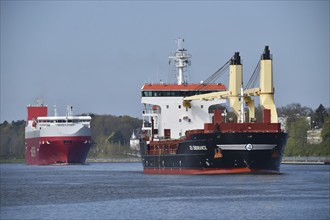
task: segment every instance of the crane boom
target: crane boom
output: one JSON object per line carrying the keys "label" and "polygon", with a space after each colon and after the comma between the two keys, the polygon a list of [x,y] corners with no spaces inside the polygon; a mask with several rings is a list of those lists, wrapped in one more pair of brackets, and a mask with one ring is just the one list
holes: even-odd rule
{"label": "crane boom", "polygon": [[242,119],[242,114],[244,114],[240,103],[244,97],[244,101],[248,106],[250,115],[249,113],[250,122],[255,116],[255,110],[253,96],[260,96],[260,105],[265,109],[269,109],[271,113],[271,123],[278,123],[278,119],[277,112],[274,100],[273,72],[272,61],[272,57],[269,50],[269,46],[265,46],[265,50],[261,56],[260,63],[260,88],[256,88],[248,89],[241,93],[242,84],[242,65],[241,65],[239,53],[237,51],[231,60],[229,78],[229,90],[221,92],[215,92],[204,94],[186,97],[185,96],[184,101],[201,100],[228,99],[231,107],[236,115],[238,119],[238,121],[243,122]]}
{"label": "crane boom", "polygon": [[229,91],[224,91],[220,92],[213,92],[205,94],[196,95],[187,97],[184,98],[184,101],[201,100],[208,100],[221,99],[228,98],[228,97],[230,93]]}

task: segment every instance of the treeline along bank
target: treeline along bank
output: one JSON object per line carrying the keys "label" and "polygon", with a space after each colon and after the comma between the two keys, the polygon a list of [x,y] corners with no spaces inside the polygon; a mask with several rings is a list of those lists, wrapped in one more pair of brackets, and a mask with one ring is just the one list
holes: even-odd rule
{"label": "treeline along bank", "polygon": [[[330,109],[325,107],[321,104],[316,110],[294,103],[277,109],[278,114],[284,122],[284,128],[289,132],[289,137],[284,156],[330,156]],[[89,153],[88,158],[100,158],[123,157],[133,156],[138,153],[130,148],[130,138],[133,132],[138,132],[142,124],[142,120],[134,117],[126,116],[100,115],[88,114],[93,118],[91,123],[93,146]],[[1,133],[0,152],[0,160],[15,159],[24,159],[24,136],[25,120],[19,120],[10,122],[5,121],[0,124]],[[261,108],[256,108],[256,116],[261,118]],[[236,117],[229,112],[228,117]]]}

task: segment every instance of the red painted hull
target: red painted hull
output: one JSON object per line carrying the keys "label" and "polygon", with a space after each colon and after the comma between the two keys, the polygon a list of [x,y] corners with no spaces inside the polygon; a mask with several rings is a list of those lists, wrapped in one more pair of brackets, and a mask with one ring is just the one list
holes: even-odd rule
{"label": "red painted hull", "polygon": [[251,168],[244,167],[246,168],[212,168],[194,169],[184,168],[180,169],[174,168],[144,168],[144,173],[147,174],[178,174],[195,175],[206,174],[204,175],[221,174],[228,174],[249,173],[280,173],[273,170],[249,169]]}
{"label": "red painted hull", "polygon": [[90,150],[92,141],[90,136],[68,136],[66,137],[62,136],[60,137],[47,137],[31,138],[25,139],[25,155],[26,163],[30,165],[38,165],[65,164],[73,164],[77,163],[81,164],[85,163],[89,150]]}

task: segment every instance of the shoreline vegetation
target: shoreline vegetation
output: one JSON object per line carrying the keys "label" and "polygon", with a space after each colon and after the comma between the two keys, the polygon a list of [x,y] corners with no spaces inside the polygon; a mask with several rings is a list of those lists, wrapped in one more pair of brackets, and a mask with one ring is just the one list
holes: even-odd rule
{"label": "shoreline vegetation", "polygon": [[[330,108],[326,108],[321,104],[316,110],[294,103],[283,107],[277,108],[278,115],[282,118],[284,118],[283,129],[287,131],[289,136],[283,157],[297,158],[293,161],[300,161],[305,157],[309,158],[307,161],[314,157],[330,157]],[[130,148],[130,139],[133,132],[138,135],[141,130],[142,120],[129,116],[98,115],[90,113],[82,115],[90,115],[92,118],[91,124],[93,145],[88,155],[88,161],[107,161],[112,162],[138,160],[132,158],[139,153]],[[10,122],[5,121],[0,124],[0,162],[24,162],[25,148],[24,133],[26,121],[24,120]],[[261,121],[262,110],[260,106],[256,110],[256,120]],[[228,112],[228,117],[234,117],[233,112]],[[226,107],[217,105],[213,108],[224,108]],[[282,160],[288,164],[291,160]]]}

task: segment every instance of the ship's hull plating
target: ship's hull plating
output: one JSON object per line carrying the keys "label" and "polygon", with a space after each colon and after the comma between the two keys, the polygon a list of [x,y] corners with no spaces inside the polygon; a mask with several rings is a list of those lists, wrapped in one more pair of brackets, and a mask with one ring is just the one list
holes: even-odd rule
{"label": "ship's hull plating", "polygon": [[39,137],[29,138],[25,139],[25,155],[26,163],[30,165],[38,165],[65,164],[74,164],[78,163],[81,164],[85,163],[89,150],[90,150],[92,141],[90,136],[59,136],[57,137]]}
{"label": "ship's hull plating", "polygon": [[214,174],[237,173],[249,173],[253,172],[276,173],[280,172],[280,166],[287,139],[287,133],[258,133],[238,132],[236,133],[222,133],[200,134],[191,135],[189,140],[184,140],[180,142],[176,153],[167,153],[161,150],[162,146],[159,146],[159,152],[152,154],[148,153],[148,145],[144,142],[140,143],[144,173],[153,174]]}

